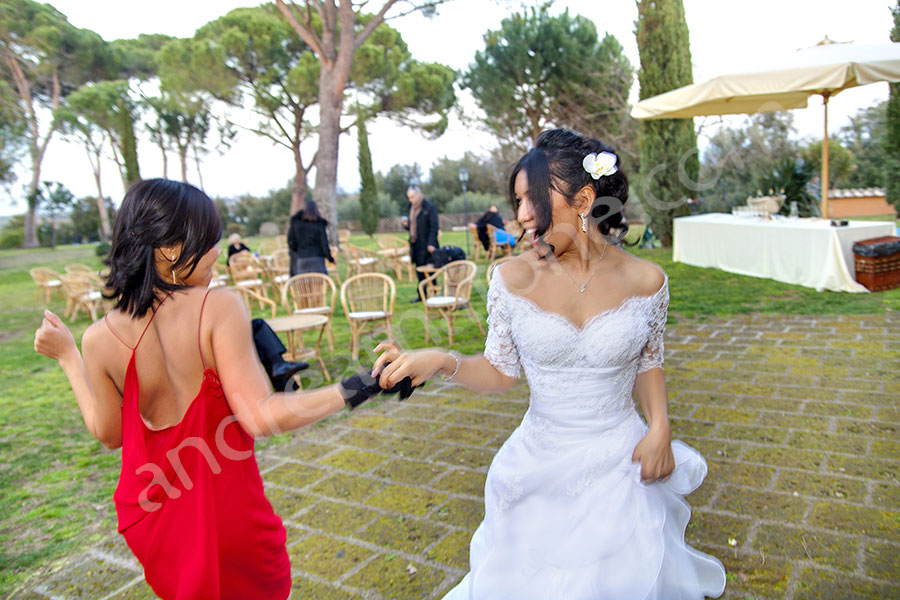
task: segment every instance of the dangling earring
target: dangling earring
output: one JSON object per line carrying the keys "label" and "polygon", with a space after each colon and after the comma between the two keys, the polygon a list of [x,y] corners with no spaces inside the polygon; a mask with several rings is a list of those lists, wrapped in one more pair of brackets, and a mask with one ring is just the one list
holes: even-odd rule
{"label": "dangling earring", "polygon": [[587,233],[587,220],[585,214],[580,214],[581,222],[581,228],[583,232]]}
{"label": "dangling earring", "polygon": [[172,269],[172,275],[173,285],[177,285],[177,283],[174,269]]}

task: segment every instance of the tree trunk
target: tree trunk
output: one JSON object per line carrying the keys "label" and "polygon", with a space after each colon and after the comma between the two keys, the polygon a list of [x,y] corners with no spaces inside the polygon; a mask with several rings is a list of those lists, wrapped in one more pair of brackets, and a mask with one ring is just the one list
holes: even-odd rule
{"label": "tree trunk", "polygon": [[181,174],[182,182],[187,183],[187,147],[179,147],[179,154],[181,169]]}
{"label": "tree trunk", "polygon": [[[295,171],[294,184],[291,193],[290,215],[292,216],[304,208],[307,188],[306,170],[302,162],[300,151],[299,139],[293,143],[293,151],[295,163]],[[323,210],[322,205],[319,205],[319,211]],[[327,219],[331,222],[330,218]]]}
{"label": "tree trunk", "polygon": [[200,190],[204,190],[204,186],[202,178],[200,157],[196,147],[194,147],[194,155],[195,163],[198,175],[198,180]]}
{"label": "tree trunk", "polygon": [[101,241],[109,242],[111,238],[111,229],[107,210],[102,191],[100,167],[100,155],[98,151],[96,158],[97,160],[93,170],[98,191],[96,200],[100,219],[101,231],[100,230]]}
{"label": "tree trunk", "polygon": [[335,82],[340,76],[322,65],[320,72],[319,97],[320,122],[318,129],[319,140],[316,161],[316,181],[313,194],[320,211],[329,222],[329,239],[336,239],[337,222],[336,185],[338,155],[343,94],[343,87],[339,90],[335,90]]}
{"label": "tree trunk", "polygon": [[36,197],[40,176],[40,162],[34,161],[32,165],[32,177],[28,187],[28,208],[26,213],[24,223],[24,240],[23,247],[30,248],[38,247],[39,243],[37,237],[36,225],[37,219],[36,212],[37,206]]}

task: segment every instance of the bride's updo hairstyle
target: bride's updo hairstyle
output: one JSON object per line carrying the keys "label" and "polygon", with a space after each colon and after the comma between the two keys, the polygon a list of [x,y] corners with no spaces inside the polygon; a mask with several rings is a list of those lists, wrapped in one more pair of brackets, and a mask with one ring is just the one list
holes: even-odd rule
{"label": "bride's updo hairstyle", "polygon": [[[624,219],[624,205],[628,197],[628,183],[614,150],[599,140],[582,136],[566,129],[555,129],[542,132],[538,137],[533,148],[520,159],[513,168],[509,181],[509,198],[515,212],[519,209],[515,194],[515,178],[522,169],[527,173],[529,194],[536,220],[536,234],[541,237],[550,227],[552,220],[551,188],[564,196],[570,205],[574,205],[574,197],[584,186],[591,186],[595,193],[595,200],[590,211],[590,222],[596,225],[601,233],[614,244],[623,240],[628,229]],[[585,156],[602,152],[616,155],[616,172],[596,179],[584,168]]]}
{"label": "bride's updo hairstyle", "polygon": [[110,291],[106,297],[117,300],[115,307],[135,318],[141,317],[149,310],[160,293],[165,294],[187,287],[160,277],[156,267],[156,249],[181,243],[183,247],[175,262],[167,264],[168,268],[179,270],[187,266],[191,275],[201,259],[221,238],[222,226],[215,205],[205,193],[190,184],[164,179],[149,179],[136,182],[126,192],[115,222],[110,250],[104,263],[111,269],[105,285]]}

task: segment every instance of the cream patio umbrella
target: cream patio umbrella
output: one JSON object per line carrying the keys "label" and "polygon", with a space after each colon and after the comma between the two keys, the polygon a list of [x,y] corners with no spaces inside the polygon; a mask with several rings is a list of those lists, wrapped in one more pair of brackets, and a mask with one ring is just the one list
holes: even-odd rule
{"label": "cream patio umbrella", "polygon": [[814,47],[802,49],[787,57],[774,68],[720,76],[703,83],[689,85],[640,101],[633,107],[632,116],[638,119],[684,118],[711,115],[764,113],[806,107],[809,96],[815,94],[823,96],[825,120],[822,166],[822,210],[824,218],[828,216],[828,150],[827,105],[829,98],[848,88],[879,82],[900,82],[900,43],[869,45],[833,42],[827,38]]}

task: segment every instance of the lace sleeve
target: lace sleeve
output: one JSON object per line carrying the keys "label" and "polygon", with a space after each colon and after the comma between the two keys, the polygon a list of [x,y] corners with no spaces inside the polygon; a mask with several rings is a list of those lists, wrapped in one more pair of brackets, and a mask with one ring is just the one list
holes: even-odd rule
{"label": "lace sleeve", "polygon": [[509,377],[518,378],[520,373],[520,363],[518,351],[512,338],[511,317],[502,279],[500,273],[495,271],[491,279],[487,296],[488,330],[484,353],[484,357],[499,371]]}
{"label": "lace sleeve", "polygon": [[668,277],[661,288],[654,296],[651,302],[649,319],[650,329],[648,340],[640,354],[638,364],[638,374],[657,367],[662,367],[664,356],[664,339],[669,301]]}

